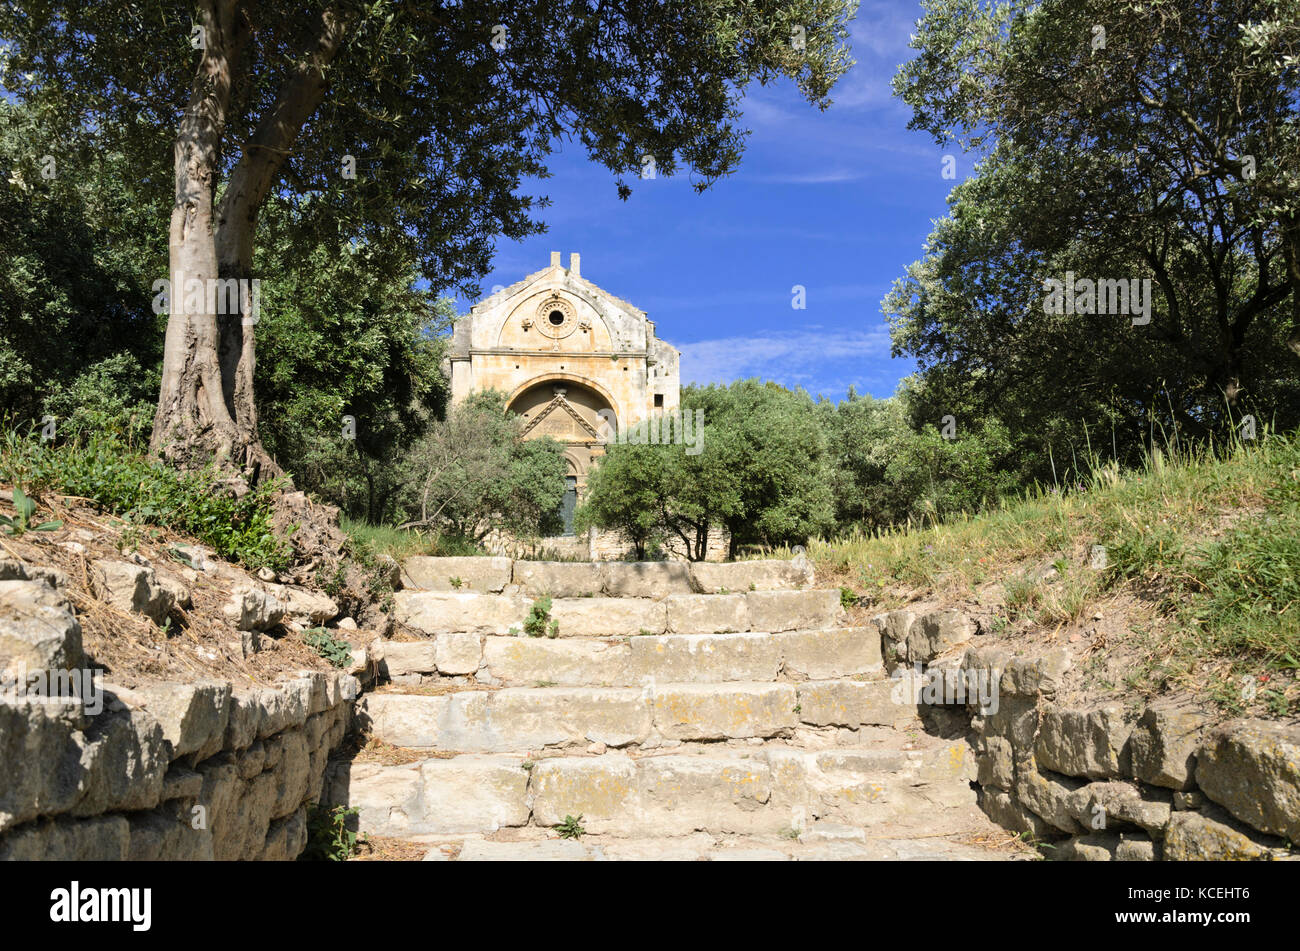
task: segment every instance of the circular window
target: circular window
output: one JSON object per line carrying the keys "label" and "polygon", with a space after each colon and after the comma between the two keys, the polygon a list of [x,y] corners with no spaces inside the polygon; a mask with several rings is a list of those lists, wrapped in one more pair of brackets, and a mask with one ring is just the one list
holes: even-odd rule
{"label": "circular window", "polygon": [[576,329],[577,317],[573,304],[558,295],[552,295],[540,303],[533,312],[537,329],[545,336],[555,339],[566,337]]}

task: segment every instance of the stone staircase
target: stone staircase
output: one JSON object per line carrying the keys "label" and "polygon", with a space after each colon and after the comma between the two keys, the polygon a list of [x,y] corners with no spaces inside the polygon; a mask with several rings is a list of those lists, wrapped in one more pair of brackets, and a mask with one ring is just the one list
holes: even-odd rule
{"label": "stone staircase", "polygon": [[[927,735],[916,709],[884,674],[878,628],[847,626],[837,589],[815,589],[811,567],[803,559],[728,564],[511,562],[507,559],[414,558],[408,562],[396,608],[399,619],[428,636],[418,641],[386,641],[374,653],[381,684],[357,702],[359,726],[391,756],[333,763],[327,777],[326,800],[358,808],[359,828],[368,835],[428,844],[429,859],[703,859],[1006,858],[1009,853],[980,844],[1008,839],[976,807],[974,759],[966,741]],[[550,597],[551,637],[522,635],[530,607],[539,598]],[[580,816],[582,839],[559,839],[556,828]]]}

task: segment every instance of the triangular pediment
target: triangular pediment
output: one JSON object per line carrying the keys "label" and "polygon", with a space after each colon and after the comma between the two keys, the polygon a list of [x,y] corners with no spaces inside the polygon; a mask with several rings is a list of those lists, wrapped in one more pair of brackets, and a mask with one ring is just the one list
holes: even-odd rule
{"label": "triangular pediment", "polygon": [[599,432],[561,395],[557,395],[552,401],[544,406],[526,424],[522,432],[523,438],[549,436],[563,442],[587,442],[599,439]]}

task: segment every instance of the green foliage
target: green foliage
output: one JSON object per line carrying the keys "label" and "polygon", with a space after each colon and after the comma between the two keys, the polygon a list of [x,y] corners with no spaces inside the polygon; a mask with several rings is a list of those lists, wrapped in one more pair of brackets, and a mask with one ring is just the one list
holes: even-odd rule
{"label": "green foliage", "polygon": [[586,834],[586,829],[580,824],[583,817],[582,813],[575,817],[571,815],[566,814],[564,821],[557,826],[557,830],[560,837],[566,839],[579,839],[582,835]]}
{"label": "green foliage", "polygon": [[62,520],[57,520],[33,523],[32,519],[37,509],[36,503],[15,485],[13,492],[13,503],[15,510],[15,517],[0,515],[0,527],[6,534],[21,535],[28,531],[52,531],[62,526]]}
{"label": "green foliage", "polygon": [[36,434],[25,436],[12,429],[0,430],[0,482],[25,485],[33,492],[48,490],[85,499],[130,522],[162,526],[176,532],[191,535],[212,548],[217,555],[252,567],[284,568],[289,562],[289,545],[272,530],[272,499],[277,486],[269,481],[238,498],[214,488],[215,478],[210,472],[183,474],[145,459],[112,436],[93,435],[83,443],[42,443]]}
{"label": "green foliage", "polygon": [[[288,232],[299,210],[273,206],[255,265],[265,285],[276,293],[267,293],[257,328],[258,358],[255,385],[262,437],[268,450],[290,470],[298,486],[316,493],[354,518],[379,525],[406,518],[402,495],[412,475],[406,456],[410,448],[445,407],[447,393],[439,365],[445,345],[444,333],[454,316],[450,301],[417,289],[418,274],[410,263],[374,248],[323,235],[303,260],[291,256]],[[344,416],[351,416],[355,425],[344,433]]]}
{"label": "green foliage", "polygon": [[[961,425],[998,418],[1024,465],[1023,479],[1063,484],[1066,468],[1083,479],[1092,467],[1075,459],[1089,449],[1122,465],[1139,466],[1161,432],[1175,445],[1227,436],[1244,413],[1287,430],[1300,423],[1300,245],[1298,172],[1300,69],[1293,52],[1300,37],[1295,0],[1237,0],[1209,5],[937,1],[927,4],[912,41],[919,55],[899,69],[893,89],[913,109],[912,127],[927,131],[941,144],[968,146],[977,170],[951,192],[949,216],[936,223],[924,253],[886,300],[896,355],[913,357],[921,367],[911,417],[917,426],[951,413]],[[1064,280],[1068,271],[1087,279],[1150,279],[1150,322],[1136,325],[1124,314],[1044,311],[1044,278]],[[1103,25],[1111,42],[1094,50],[1094,25]]]}
{"label": "green foliage", "polygon": [[435,421],[413,447],[407,461],[412,475],[403,489],[400,506],[413,516],[409,526],[436,530],[478,544],[495,529],[523,538],[559,533],[560,527],[557,513],[564,490],[565,465],[562,446],[550,438],[522,440],[520,417],[506,411],[504,394],[480,391],[452,408],[444,421]]}
{"label": "green foliage", "polygon": [[[141,177],[120,151],[91,148],[82,135],[60,135],[48,108],[0,97],[0,262],[0,406],[15,425],[53,415],[57,435],[68,436],[112,430],[137,440],[152,422],[161,339],[151,307],[150,283],[166,272],[166,228],[158,227],[171,200],[165,183]],[[55,160],[52,168],[42,162],[46,154]]]}
{"label": "green foliage", "polygon": [[347,668],[351,662],[351,645],[345,640],[333,636],[326,628],[319,627],[307,630],[303,634],[303,640],[305,644],[334,666],[340,668]]}
{"label": "green foliage", "polygon": [[858,601],[858,596],[852,589],[846,586],[840,586],[840,604],[843,609],[847,610],[854,606]]}
{"label": "green foliage", "polygon": [[313,803],[308,813],[308,842],[300,860],[313,861],[345,861],[357,852],[359,846],[366,838],[349,828],[349,820],[354,820],[360,810],[339,805],[331,807]]}
{"label": "green foliage", "polygon": [[741,544],[777,544],[800,541],[833,525],[832,499],[827,477],[830,461],[816,406],[806,393],[748,379],[727,387],[685,388],[682,397],[684,413],[703,412],[697,452],[688,452],[688,444],[613,444],[588,480],[587,494],[575,518],[580,531],[592,525],[618,530],[635,546],[639,557],[668,538],[680,544],[694,561],[706,557],[710,528],[722,523],[731,532],[733,548]]}
{"label": "green foliage", "polygon": [[524,622],[524,632],[531,637],[541,637],[556,638],[559,634],[559,623],[550,618],[550,612],[552,605],[552,599],[548,596],[542,596],[534,601]]}

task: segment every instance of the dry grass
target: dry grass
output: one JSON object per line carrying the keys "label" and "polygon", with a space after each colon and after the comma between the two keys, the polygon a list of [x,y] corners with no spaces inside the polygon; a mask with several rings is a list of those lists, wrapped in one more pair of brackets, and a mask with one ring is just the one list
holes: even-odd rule
{"label": "dry grass", "polygon": [[[303,670],[333,670],[327,662],[302,642],[300,635],[283,628],[270,630],[266,649],[245,659],[240,646],[240,632],[221,614],[235,583],[246,576],[238,569],[225,564],[220,573],[195,572],[169,555],[171,546],[193,543],[191,539],[163,529],[135,529],[74,499],[46,494],[41,497],[42,511],[64,522],[58,530],[0,537],[0,557],[12,558],[28,565],[55,568],[68,576],[70,583],[64,592],[72,602],[82,629],[83,645],[92,664],[103,670],[107,680],[126,687],[153,681],[182,681],[218,677],[238,683],[270,684],[282,674]],[[157,575],[183,584],[190,592],[193,604],[189,610],[176,607],[163,628],[147,618],[117,609],[94,596],[91,575],[93,562],[100,559],[123,560],[134,551],[149,561]],[[350,632],[359,640],[370,637],[364,632]],[[0,502],[0,512],[10,508]]]}

